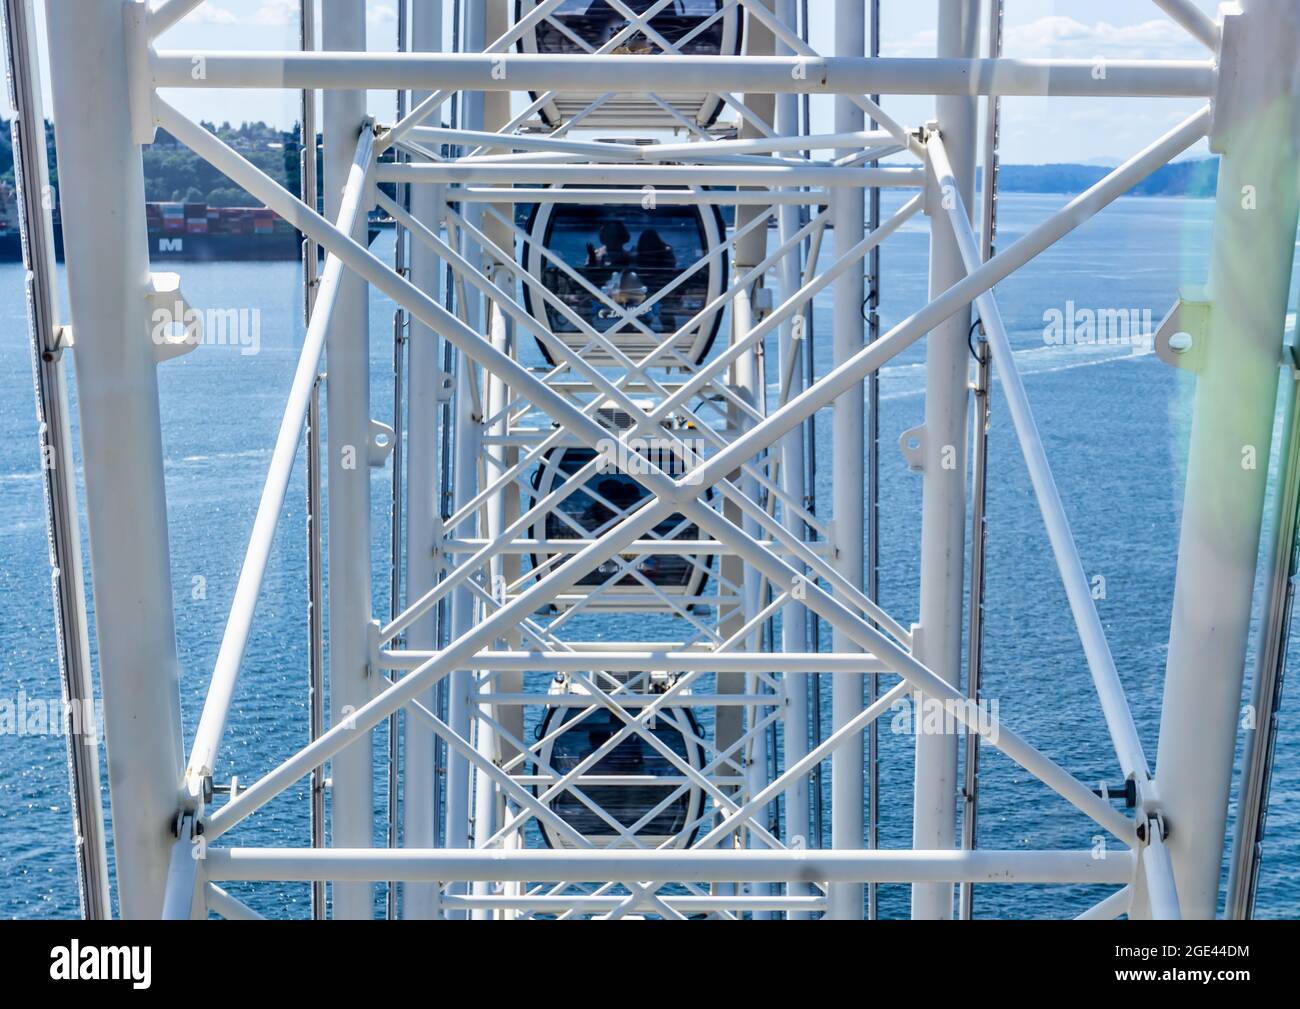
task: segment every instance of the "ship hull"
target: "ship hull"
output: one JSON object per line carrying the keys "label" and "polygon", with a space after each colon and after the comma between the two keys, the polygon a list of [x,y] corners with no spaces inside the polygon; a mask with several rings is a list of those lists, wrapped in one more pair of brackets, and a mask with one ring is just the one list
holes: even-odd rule
{"label": "ship hull", "polygon": [[[148,235],[149,256],[152,263],[242,261],[297,261],[301,255],[301,236],[296,232],[285,233],[254,235],[208,234],[187,234],[169,235],[154,233]],[[22,262],[21,241],[17,231],[0,232],[0,262]],[[63,243],[60,231],[55,229],[55,257],[61,262],[63,258]],[[375,227],[369,232],[372,243],[379,232]]]}

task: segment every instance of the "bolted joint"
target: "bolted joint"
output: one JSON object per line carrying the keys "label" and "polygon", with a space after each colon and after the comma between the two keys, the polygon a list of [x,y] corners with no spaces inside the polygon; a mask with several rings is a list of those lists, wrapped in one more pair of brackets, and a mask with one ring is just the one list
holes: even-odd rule
{"label": "bolted joint", "polygon": [[1168,823],[1162,812],[1157,812],[1145,820],[1139,820],[1136,826],[1136,835],[1139,841],[1147,845],[1152,844],[1152,837],[1158,837],[1162,842],[1167,840],[1170,832]]}

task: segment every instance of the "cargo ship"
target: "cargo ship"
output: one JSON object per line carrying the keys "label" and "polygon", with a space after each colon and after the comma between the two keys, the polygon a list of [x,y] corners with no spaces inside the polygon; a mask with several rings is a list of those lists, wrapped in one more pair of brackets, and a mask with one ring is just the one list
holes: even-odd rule
{"label": "cargo ship", "polygon": [[[177,202],[147,202],[146,219],[149,255],[152,262],[255,261],[295,260],[301,257],[302,236],[292,225],[267,207],[214,207],[202,202]],[[18,262],[22,260],[17,206],[13,188],[0,182],[0,262]],[[59,212],[53,212],[56,258],[63,260],[63,241]],[[379,229],[372,221],[369,238],[372,242]]]}

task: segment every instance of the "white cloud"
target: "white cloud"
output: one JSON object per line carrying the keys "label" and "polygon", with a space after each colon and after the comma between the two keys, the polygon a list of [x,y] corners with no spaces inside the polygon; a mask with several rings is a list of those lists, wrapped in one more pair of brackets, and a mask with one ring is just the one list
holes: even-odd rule
{"label": "white cloud", "polygon": [[300,17],[298,0],[264,0],[259,8],[255,11],[250,20],[252,24],[260,26],[284,26],[298,23]]}
{"label": "white cloud", "polygon": [[235,15],[225,8],[221,7],[209,2],[202,4],[188,15],[187,22],[227,25],[237,24],[238,20]]}
{"label": "white cloud", "polygon": [[1205,50],[1183,29],[1168,19],[1158,18],[1131,25],[1116,26],[1104,21],[1088,25],[1068,16],[1050,15],[1026,24],[1010,26],[1006,33],[1004,51],[1007,55],[1021,58],[1048,57],[1089,59],[1099,55],[1118,59],[1135,58],[1160,59],[1187,58],[1205,58]]}
{"label": "white cloud", "polygon": [[[262,0],[261,4],[249,19],[249,23],[259,26],[276,26],[297,25],[300,19],[299,0]],[[396,8],[387,2],[378,4],[367,4],[367,21],[372,24],[396,23]]]}
{"label": "white cloud", "polygon": [[[1168,19],[1158,18],[1130,25],[1116,25],[1103,21],[1090,25],[1065,15],[1048,15],[1027,23],[1007,25],[1004,38],[1004,55],[1017,58],[1066,58],[1089,59],[1100,56],[1118,59],[1143,58],[1152,59],[1207,58],[1206,51],[1183,29]],[[933,28],[917,32],[899,45],[890,46],[886,56],[924,57],[935,55],[937,34]]]}

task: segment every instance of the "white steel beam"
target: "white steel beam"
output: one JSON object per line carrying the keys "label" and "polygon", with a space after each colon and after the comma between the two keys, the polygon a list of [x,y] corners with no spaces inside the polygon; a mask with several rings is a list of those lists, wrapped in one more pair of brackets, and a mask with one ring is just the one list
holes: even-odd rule
{"label": "white steel beam", "polygon": [[[245,555],[186,770],[186,790],[197,797],[203,794],[203,780],[213,774],[228,712],[231,705],[283,505],[293,471],[323,352],[344,276],[342,261],[330,254],[320,280],[312,314],[291,384]],[[369,172],[372,165],[373,133],[366,131],[360,136],[340,204],[339,228],[351,234],[359,221],[366,221]]]}
{"label": "white steel beam", "polygon": [[[754,667],[753,657],[740,652],[728,653],[713,650],[679,651],[631,649],[627,650],[537,651],[493,651],[481,653],[467,661],[466,668],[520,671],[541,671],[571,672],[586,671],[621,672],[663,671],[670,672],[699,671],[746,672]],[[868,654],[859,652],[844,654],[788,651],[765,656],[762,664],[772,672],[805,673],[818,671],[847,674],[884,671],[890,667]],[[386,651],[381,652],[381,662],[386,668],[413,669],[434,657],[434,652]],[[543,703],[560,703],[552,698]]]}
{"label": "white steel beam", "polygon": [[1220,27],[1212,18],[1199,8],[1190,0],[1154,0],[1155,4],[1161,8],[1167,15],[1200,41],[1213,53],[1218,53],[1220,39]]}
{"label": "white steel beam", "polygon": [[99,761],[99,734],[95,719],[94,683],[86,600],[66,358],[63,353],[53,226],[48,197],[51,192],[36,21],[32,0],[5,0],[3,7],[6,52],[14,113],[10,128],[26,284],[29,338],[32,357],[53,604],[56,626],[56,653],[62,694],[74,846],[82,917],[89,921],[110,919],[112,911]]}
{"label": "white steel beam", "polygon": [[793,877],[819,881],[896,883],[922,879],[984,883],[1129,883],[1134,871],[1134,856],[1128,851],[1113,852],[1104,859],[1095,858],[1091,850],[1030,852],[1015,850],[944,851],[876,850],[870,851],[640,850],[517,850],[504,857],[500,850],[437,851],[244,848],[209,848],[206,863],[207,877],[216,880],[302,881],[322,877],[353,880],[420,879],[431,881],[504,880],[533,881],[709,882],[723,880],[782,882]]}
{"label": "white steel beam", "polygon": [[[923,426],[903,436],[918,437],[922,484],[920,547],[919,630],[914,630],[917,657],[954,687],[960,684],[962,663],[968,417],[970,357],[967,345],[972,313],[967,306],[928,332],[926,348],[926,389]],[[930,216],[929,291],[933,299],[967,274],[944,208],[955,201],[964,208],[973,207],[978,106],[975,96],[938,96],[935,115],[954,166],[948,178],[939,180],[931,164],[926,208]],[[957,792],[957,735],[917,731],[915,743],[915,779],[913,799],[913,848],[954,847]],[[971,58],[979,52],[979,5],[960,0],[938,0],[938,55],[942,58]],[[919,884],[912,889],[912,918],[947,919],[954,913],[951,886]]]}
{"label": "white steel beam", "polygon": [[977,269],[815,383],[811,388],[794,398],[690,474],[691,480],[707,485],[802,422],[812,412],[819,409],[937,325],[1078,227],[1150,174],[1201,139],[1209,128],[1211,113],[1209,106],[1202,108],[1074,198]]}
{"label": "white steel beam", "polygon": [[[1054,96],[1207,97],[1213,93],[1216,74],[1211,60],[1107,60],[1105,77],[1097,77],[1095,60],[864,58],[510,54],[505,57],[479,53],[447,53],[435,58],[419,54],[262,52],[167,50],[152,55],[155,85],[162,88],[274,89],[285,88],[360,89],[435,88],[469,92],[500,91],[586,91],[605,88],[613,92],[708,92],[855,94]],[[197,81],[193,74],[195,60],[203,60],[207,77]]]}
{"label": "white steel beam", "polygon": [[184,762],[156,361],[149,308],[150,274],[145,232],[143,171],[140,148],[133,138],[124,0],[87,5],[79,0],[49,0],[46,10],[54,117],[60,162],[61,199],[75,360],[100,679],[103,700],[119,913],[126,918],[156,918],[161,912]]}
{"label": "white steel beam", "polygon": [[1295,116],[1296,84],[1277,68],[1292,66],[1300,45],[1300,5],[1284,0],[1245,0],[1240,13],[1228,13],[1223,22],[1223,90],[1216,100],[1211,149],[1221,154],[1209,279],[1210,313],[1203,339],[1194,402],[1160,733],[1155,773],[1170,830],[1168,842],[1183,913],[1191,919],[1216,915],[1227,811],[1242,704],[1242,683],[1274,424],[1280,349],[1285,328],[1297,223],[1297,171],[1300,164]]}
{"label": "white steel beam", "polygon": [[[997,302],[990,290],[975,300],[1012,419],[1071,609],[1123,776],[1136,779],[1140,789],[1149,789],[1150,775],[1142,746],[1070,528],[1069,521],[1036,425]],[[973,270],[982,262],[977,240],[960,199],[946,212],[966,269]],[[928,142],[937,178],[944,184],[951,184],[952,170],[941,139],[934,137]]]}
{"label": "white steel beam", "polygon": [[[860,381],[848,386],[833,403],[832,434],[836,462],[832,476],[832,553],[835,570],[856,593],[864,589],[864,472],[865,458],[864,389]],[[834,749],[831,761],[831,839],[834,850],[863,848],[864,820],[865,756],[862,737],[855,733],[851,744]],[[860,309],[865,297],[865,262],[859,257],[834,283],[832,350],[833,365],[840,368],[864,346],[866,321]],[[841,257],[864,239],[865,205],[863,189],[838,189],[832,195],[834,250]],[[834,11],[835,49],[838,58],[860,58],[866,47],[865,5],[857,0],[837,0]],[[836,676],[832,683],[832,733],[853,722],[863,708],[863,675]],[[833,884],[828,891],[828,918],[860,920],[864,914],[864,891],[859,882]],[[834,133],[861,132],[865,124],[863,111],[847,97],[837,96],[834,103]],[[832,650],[838,653],[856,651],[859,646],[841,630],[833,629]],[[848,148],[836,150],[837,157],[852,153]]]}
{"label": "white steel beam", "polygon": [[[364,731],[488,641],[498,628],[565,587],[682,505],[679,494],[699,493],[693,484],[717,483],[760,444],[768,444],[934,324],[1032,256],[1101,208],[1204,133],[1208,112],[1201,111],[1170,132],[932,303],[899,325],[890,335],[863,351],[683,479],[675,489],[662,486],[663,474],[645,476],[661,499],[646,506],[529,591],[516,598],[445,652],[441,670],[430,663],[356,712],[355,725]],[[584,416],[509,360],[492,356],[479,340],[467,339],[462,326],[363,249],[262,177],[232,151],[161,103],[158,110],[170,130],[312,232],[374,282],[463,345],[463,349],[509,374],[545,408],[594,443],[605,433]],[[336,727],[265,777],[207,821],[209,838],[218,835],[320,762],[347,745],[349,737]],[[999,747],[1123,838],[1132,834],[1131,824],[1013,734],[1005,731]],[[944,696],[952,690],[877,633],[863,627],[864,644],[879,642],[901,670],[931,693]],[[778,576],[786,570],[771,556],[759,550],[753,563]],[[686,506],[711,529],[721,518],[709,509]],[[811,591],[823,607],[835,604],[813,587]],[[731,525],[728,536],[743,535]]]}
{"label": "white steel beam", "polygon": [[[440,571],[435,542],[441,531],[441,439],[450,433],[442,430],[443,347],[438,332],[418,320],[411,318],[408,345],[409,392],[407,422],[406,579],[408,599],[419,598],[434,588]],[[436,842],[437,791],[439,786],[434,777],[436,737],[424,724],[408,718],[404,727],[403,778],[403,844],[415,848],[433,847]],[[442,51],[443,7],[441,0],[422,0],[412,10],[411,45],[415,51]],[[440,258],[424,243],[411,240],[409,253],[411,282],[435,299],[440,299],[442,266]],[[440,187],[420,187],[410,190],[411,215],[436,232],[441,225],[443,193]],[[410,883],[403,889],[402,916],[408,919],[429,919],[436,914],[436,892],[427,885]],[[408,626],[405,640],[408,647],[434,649],[437,645],[435,615],[432,611]],[[432,691],[419,698],[431,710],[437,710]],[[424,91],[412,94],[412,103],[417,105],[428,96]]]}
{"label": "white steel beam", "polygon": [[[782,766],[787,768],[807,754],[809,743],[809,673],[785,669],[786,705],[783,727]],[[809,335],[805,330],[806,317],[801,314],[782,324],[778,332],[778,354],[783,402],[803,389]],[[811,825],[810,778],[801,774],[785,793],[785,841],[789,846],[820,847],[821,824]],[[786,497],[803,504],[807,499],[804,429],[790,431],[779,443],[779,480]],[[799,96],[786,93],[775,98],[775,125],[778,137],[773,140],[720,142],[736,145],[752,143],[774,150],[808,151],[813,148],[792,146],[819,142],[800,136]],[[779,661],[808,648],[808,611],[794,601],[782,611]],[[778,273],[781,300],[789,300],[800,288],[803,274],[802,241],[794,252],[782,258]],[[778,233],[782,245],[799,237],[801,208],[787,204],[778,210]],[[791,535],[802,541],[808,538],[808,529],[798,509],[783,505],[780,517]],[[853,140],[832,134],[830,143],[866,144],[889,139],[889,134],[858,131]],[[776,0],[775,17],[789,25],[795,22],[795,0]],[[786,892],[793,896],[810,894],[807,884],[789,883]],[[774,44],[777,55],[791,55],[789,46],[779,38]],[[795,563],[794,568],[800,576],[807,574],[803,564]],[[807,917],[792,911],[792,918]]]}
{"label": "white steel beam", "polygon": [[163,0],[149,11],[148,26],[151,37],[161,35],[186,17],[205,2],[205,0]]}
{"label": "white steel beam", "polygon": [[853,168],[782,165],[767,166],[615,164],[559,165],[514,162],[505,164],[461,163],[447,161],[430,163],[385,163],[376,168],[376,182],[423,184],[506,184],[514,182],[547,185],[581,184],[629,187],[644,186],[819,186],[836,188],[893,187],[919,188],[924,182],[924,171],[910,167]]}
{"label": "white steel beam", "polygon": [[[326,338],[327,370],[326,393],[327,417],[326,461],[328,513],[329,688],[332,726],[347,725],[352,713],[369,699],[367,624],[372,617],[370,537],[370,422],[368,289],[363,279],[350,271],[342,274]],[[336,755],[331,766],[331,844],[337,847],[359,848],[374,843],[373,754],[370,745],[358,745]],[[372,128],[366,120],[366,97],[364,91],[340,90],[325,93],[323,111],[325,209],[329,219],[340,219],[345,186],[353,172],[352,158],[362,131]],[[322,0],[322,44],[327,49],[364,51],[366,43],[365,6],[363,0]],[[370,918],[373,914],[372,889],[368,884],[338,883],[333,888],[334,918]],[[368,218],[361,214],[347,233],[362,243],[367,241]]]}

